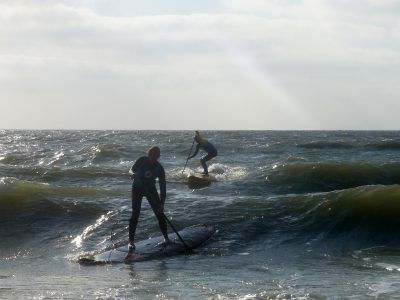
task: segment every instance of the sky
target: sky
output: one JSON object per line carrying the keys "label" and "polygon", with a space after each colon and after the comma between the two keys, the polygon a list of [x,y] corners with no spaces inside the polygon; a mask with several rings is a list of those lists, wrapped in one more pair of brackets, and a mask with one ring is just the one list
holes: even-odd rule
{"label": "sky", "polygon": [[161,130],[372,130],[400,130],[400,1],[392,0],[145,0],[1,0],[0,8],[0,129],[94,129]]}

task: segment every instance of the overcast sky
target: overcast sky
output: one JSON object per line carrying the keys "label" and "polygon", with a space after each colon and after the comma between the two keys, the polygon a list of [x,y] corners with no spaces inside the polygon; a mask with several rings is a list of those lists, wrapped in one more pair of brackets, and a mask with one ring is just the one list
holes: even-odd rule
{"label": "overcast sky", "polygon": [[0,128],[45,129],[297,129],[400,129],[400,0],[189,0],[36,0],[1,0],[0,8]]}

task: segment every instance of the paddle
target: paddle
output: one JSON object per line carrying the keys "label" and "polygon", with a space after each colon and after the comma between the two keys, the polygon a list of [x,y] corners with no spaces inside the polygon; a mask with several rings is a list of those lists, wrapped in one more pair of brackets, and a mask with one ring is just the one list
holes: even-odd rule
{"label": "paddle", "polygon": [[191,153],[194,145],[195,140],[194,138],[191,146],[190,151],[187,158],[185,165],[182,171],[182,175],[186,167]]}
{"label": "paddle", "polygon": [[187,251],[187,252],[191,252],[191,250],[188,246],[184,241],[183,239],[175,228],[172,223],[164,213],[162,213],[163,216],[173,230],[176,234],[185,247]]}

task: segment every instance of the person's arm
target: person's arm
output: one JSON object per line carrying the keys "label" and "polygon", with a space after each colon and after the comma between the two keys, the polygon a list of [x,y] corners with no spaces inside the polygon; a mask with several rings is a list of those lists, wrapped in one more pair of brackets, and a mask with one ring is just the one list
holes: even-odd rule
{"label": "person's arm", "polygon": [[193,155],[189,156],[188,159],[190,159],[196,156],[200,148],[200,144],[197,144],[195,149],[195,153],[194,151]]}
{"label": "person's arm", "polygon": [[161,165],[161,170],[159,176],[158,175],[159,180],[160,192],[160,199],[163,207],[166,199],[166,180],[165,171],[163,167]]}
{"label": "person's arm", "polygon": [[129,171],[129,173],[132,179],[134,179],[135,175],[135,174],[143,165],[143,164],[145,157],[141,157],[137,159],[134,164]]}

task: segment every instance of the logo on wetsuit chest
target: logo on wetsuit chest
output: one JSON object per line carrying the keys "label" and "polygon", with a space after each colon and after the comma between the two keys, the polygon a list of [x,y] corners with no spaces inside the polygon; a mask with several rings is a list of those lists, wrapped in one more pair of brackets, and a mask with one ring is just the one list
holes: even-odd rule
{"label": "logo on wetsuit chest", "polygon": [[152,178],[153,175],[151,171],[149,170],[147,170],[144,175],[146,176],[144,177],[148,179]]}

